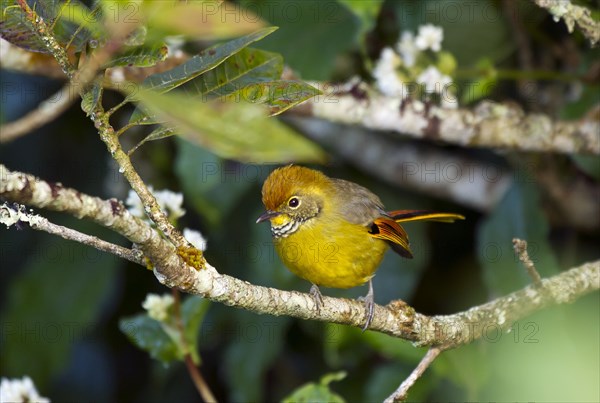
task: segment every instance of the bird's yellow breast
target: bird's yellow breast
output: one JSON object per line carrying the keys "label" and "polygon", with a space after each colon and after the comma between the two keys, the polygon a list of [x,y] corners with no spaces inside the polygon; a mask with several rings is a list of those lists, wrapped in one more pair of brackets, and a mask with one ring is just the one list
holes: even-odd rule
{"label": "bird's yellow breast", "polygon": [[286,237],[275,239],[275,247],[285,265],[295,274],[319,286],[338,288],[349,288],[364,284],[371,278],[379,265],[387,248],[387,244],[381,240],[373,238],[368,234],[367,228],[361,225],[349,223],[341,217],[334,217],[328,220],[326,216],[304,222],[296,232]]}

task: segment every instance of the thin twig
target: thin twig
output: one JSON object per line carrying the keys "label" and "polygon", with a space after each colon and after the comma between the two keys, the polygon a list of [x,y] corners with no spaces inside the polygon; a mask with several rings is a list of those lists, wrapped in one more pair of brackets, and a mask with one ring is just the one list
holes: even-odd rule
{"label": "thin twig", "polygon": [[77,90],[73,84],[69,83],[56,93],[40,104],[37,108],[15,121],[0,126],[0,143],[7,143],[40,127],[50,122],[67,110],[72,103],[80,98],[76,96]]}
{"label": "thin twig", "polygon": [[540,288],[544,286],[543,285],[541,277],[536,269],[534,264],[530,258],[528,254],[527,247],[527,241],[516,238],[514,238],[512,242],[513,242],[513,247],[520,260],[524,265],[535,286]]}
{"label": "thin twig", "polygon": [[185,330],[181,312],[181,301],[180,292],[176,289],[172,288],[172,293],[174,300],[175,321],[180,335],[182,345],[185,349],[184,360],[186,367],[194,385],[205,402],[218,402],[201,374],[199,369],[194,362],[190,351],[190,347],[185,337]]}
{"label": "thin twig", "polygon": [[8,226],[21,223],[26,223],[33,229],[43,231],[51,234],[60,236],[64,239],[74,241],[94,248],[101,251],[107,252],[119,257],[141,265],[145,264],[142,252],[125,248],[69,228],[52,223],[44,217],[26,211],[24,206],[15,207],[4,203],[0,208],[0,223],[4,224]]}
{"label": "thin twig", "polygon": [[384,400],[384,403],[389,403],[407,400],[409,390],[444,349],[440,347],[431,347],[414,370],[412,372],[391,395]]}

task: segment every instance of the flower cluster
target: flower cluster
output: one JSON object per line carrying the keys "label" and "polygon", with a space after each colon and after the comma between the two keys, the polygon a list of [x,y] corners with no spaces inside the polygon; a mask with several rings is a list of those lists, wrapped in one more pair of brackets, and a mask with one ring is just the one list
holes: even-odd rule
{"label": "flower cluster", "polygon": [[50,401],[48,398],[42,397],[39,394],[33,382],[30,377],[25,376],[21,379],[12,379],[2,378],[0,382],[0,402],[20,402],[43,403],[49,403]]}
{"label": "flower cluster", "polygon": [[161,295],[149,293],[146,298],[142,304],[142,307],[147,311],[149,317],[160,322],[164,322],[168,317],[168,312],[169,308],[173,305],[174,301],[173,295],[167,294]]}
{"label": "flower cluster", "polygon": [[[147,187],[154,195],[160,207],[168,216],[173,223],[179,218],[183,216],[186,212],[183,208],[183,194],[174,192],[169,190],[162,190],[154,191],[151,185]],[[125,203],[128,207],[129,212],[136,217],[149,221],[144,211],[144,206],[135,191],[130,190]],[[202,251],[206,250],[207,241],[202,234],[198,231],[186,228],[182,231],[184,236],[193,246]]]}
{"label": "flower cluster", "polygon": [[[185,214],[185,210],[182,208],[183,202],[183,195],[169,190],[164,190],[154,191],[152,186],[148,186],[148,190],[154,195],[160,207],[168,216],[170,220],[174,221],[181,217]],[[131,214],[140,218],[145,218],[144,207],[136,192],[131,189],[125,202]]]}
{"label": "flower cluster", "polygon": [[443,107],[457,107],[456,97],[450,85],[452,81],[451,75],[456,67],[456,61],[450,53],[442,51],[442,43],[444,36],[442,28],[431,24],[427,24],[419,27],[416,37],[411,31],[403,31],[395,48],[387,47],[383,49],[380,58],[376,63],[372,72],[376,86],[383,95],[405,99],[417,95],[414,90],[415,86],[409,84],[414,83],[419,84],[418,89],[426,94],[428,98],[437,93]]}

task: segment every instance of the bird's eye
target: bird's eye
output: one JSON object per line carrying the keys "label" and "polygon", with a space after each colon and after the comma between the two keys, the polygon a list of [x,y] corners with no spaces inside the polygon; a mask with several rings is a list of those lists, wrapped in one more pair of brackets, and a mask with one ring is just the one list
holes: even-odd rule
{"label": "bird's eye", "polygon": [[300,205],[300,200],[296,197],[291,197],[288,202],[288,206],[295,209],[296,208]]}

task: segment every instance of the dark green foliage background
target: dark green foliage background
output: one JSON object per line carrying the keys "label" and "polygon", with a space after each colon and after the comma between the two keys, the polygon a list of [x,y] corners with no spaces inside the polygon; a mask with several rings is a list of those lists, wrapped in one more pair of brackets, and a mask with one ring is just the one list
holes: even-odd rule
{"label": "dark green foliage background", "polygon": [[[14,229],[0,231],[0,375],[10,377],[32,376],[41,394],[55,401],[199,401],[182,363],[162,364],[134,346],[126,336],[128,329],[120,320],[138,315],[147,292],[168,293],[146,269],[50,235]],[[388,208],[424,208],[465,213],[467,221],[454,224],[406,224],[416,255],[410,262],[388,252],[375,280],[376,302],[383,304],[399,297],[426,314],[449,314],[524,287],[530,281],[512,251],[512,237],[528,239],[533,258],[544,277],[598,257],[599,232],[583,233],[574,228],[552,226],[545,213],[543,190],[532,177],[510,164],[523,156],[511,153],[501,156],[515,182],[490,214],[482,214],[445,201],[390,186],[359,171],[333,153],[329,164],[318,168],[333,176],[355,181],[378,193]],[[316,382],[326,373],[346,371],[346,378],[329,384],[332,390],[347,401],[382,401],[411,371],[425,352],[392,337],[342,326],[259,315],[211,303],[197,335],[203,374],[221,401],[279,401],[307,382]],[[483,59],[506,69],[518,69],[516,50],[502,3],[488,0],[474,4],[468,1],[372,1],[373,11],[360,1],[242,1],[241,3],[281,29],[254,45],[283,55],[285,62],[304,79],[331,80],[364,73],[359,54],[377,55],[382,46],[393,44],[402,29],[414,31],[427,20],[445,27],[444,48],[454,54],[462,68],[472,68]],[[600,311],[598,292],[569,305],[540,312],[513,325],[510,332],[489,328],[483,340],[442,355],[411,392],[411,400],[510,400],[599,401]],[[208,239],[207,259],[221,272],[261,285],[307,292],[308,284],[289,273],[274,253],[267,226],[253,223],[262,210],[259,186],[274,166],[245,164],[223,159],[179,137],[146,143],[133,158],[147,184],[184,193],[186,213],[179,226],[200,229]],[[93,126],[77,106],[60,119],[12,143],[1,146],[0,159],[9,169],[28,172],[99,197],[126,199],[128,187],[112,163]],[[61,87],[58,82],[2,71],[2,122],[16,119]],[[517,8],[536,43],[536,52],[544,52],[543,42],[557,42],[568,35],[564,27],[527,1],[519,0]],[[558,116],[580,118],[598,99],[598,82],[586,85],[581,100],[561,106]],[[110,231],[60,214],[42,212],[53,221],[127,245]],[[590,180],[598,180],[599,158],[578,156],[571,159]],[[582,73],[597,55],[577,32],[574,37],[582,51]],[[503,101],[515,97],[514,82],[507,82],[487,96]],[[354,298],[365,293],[365,287],[351,290],[322,290],[329,295]],[[144,136],[140,131],[130,133],[122,140],[131,147]],[[129,120],[130,109],[114,119],[121,126]],[[499,158],[487,150],[473,151],[480,158]],[[119,102],[119,94],[107,94],[105,102]]]}

